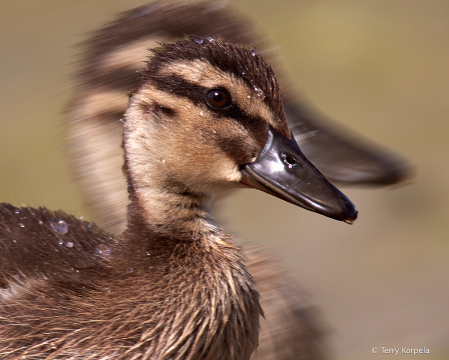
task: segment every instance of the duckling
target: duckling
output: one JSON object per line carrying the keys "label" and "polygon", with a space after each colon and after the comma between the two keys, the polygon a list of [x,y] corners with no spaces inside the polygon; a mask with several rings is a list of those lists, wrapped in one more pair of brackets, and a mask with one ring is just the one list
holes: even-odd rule
{"label": "duckling", "polygon": [[350,200],[322,175],[302,153],[289,130],[276,77],[261,55],[251,49],[209,36],[202,38],[196,37],[157,48],[143,75],[142,85],[131,95],[123,126],[124,169],[130,201],[125,232],[118,236],[112,236],[90,224],[60,212],[55,213],[46,209],[16,208],[6,204],[0,205],[0,265],[3,288],[0,294],[0,354],[2,359],[249,359],[258,344],[259,317],[263,314],[256,289],[241,248],[213,222],[208,206],[212,194],[239,187],[254,187],[291,203],[332,218],[351,223],[358,214]]}
{"label": "duckling", "polygon": [[331,181],[344,184],[387,185],[403,181],[410,173],[408,163],[399,156],[368,141],[352,135],[327,119],[301,98],[295,98],[295,85],[279,70],[284,68],[277,54],[266,38],[250,19],[239,14],[222,2],[203,2],[195,3],[159,1],[125,12],[118,19],[94,32],[85,43],[86,50],[80,62],[80,68],[75,76],[76,84],[74,95],[68,108],[66,127],[68,156],[73,172],[88,205],[101,225],[115,233],[123,231],[126,221],[126,208],[128,201],[124,177],[117,169],[121,166],[123,153],[120,147],[122,127],[120,120],[126,108],[127,94],[138,87],[142,66],[149,55],[147,49],[156,47],[158,43],[180,40],[186,35],[204,36],[213,35],[234,43],[256,48],[281,76],[284,105],[290,129],[304,153]]}
{"label": "duckling", "polygon": [[[127,98],[127,92],[138,87],[143,62],[149,55],[147,49],[154,47],[157,43],[174,41],[190,34],[205,37],[211,34],[231,42],[254,47],[275,66],[279,66],[280,60],[266,38],[247,17],[243,17],[222,3],[155,2],[126,12],[115,21],[94,32],[85,45],[87,49],[80,63],[80,69],[76,75],[77,87],[69,108],[66,126],[69,159],[86,202],[102,226],[115,233],[121,233],[126,225],[126,210],[128,202],[126,180],[118,170],[123,158],[123,152],[120,147],[123,115]],[[283,101],[290,129],[302,150],[323,173],[333,181],[349,184],[389,184],[398,182],[408,175],[408,167],[403,159],[384,149],[353,137],[316,111],[307,103],[294,97],[294,87],[284,74],[281,82],[283,86]],[[290,277],[271,253],[257,247],[245,246],[249,270],[255,278],[265,316],[261,319],[259,346],[252,359],[322,359],[325,351],[324,330],[314,308],[305,300],[304,291]]]}

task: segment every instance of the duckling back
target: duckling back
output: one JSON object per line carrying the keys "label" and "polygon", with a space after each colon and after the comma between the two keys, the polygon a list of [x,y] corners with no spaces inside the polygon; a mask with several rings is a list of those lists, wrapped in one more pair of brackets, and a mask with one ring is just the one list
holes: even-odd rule
{"label": "duckling back", "polygon": [[[80,220],[61,211],[54,212],[44,208],[37,209],[25,207],[19,208],[3,203],[0,208],[0,285],[3,289],[3,295],[7,296],[7,288],[11,282],[24,285],[30,277],[42,280],[52,279],[56,280],[67,279],[71,281],[83,283],[91,278],[90,271],[101,265],[101,261],[108,258],[114,242],[113,236],[100,230],[95,224]],[[83,275],[86,271],[89,275]]]}
{"label": "duckling back", "polygon": [[107,271],[106,263],[111,254],[111,250],[114,245],[113,237],[99,229],[93,224],[78,219],[61,211],[53,212],[43,208],[18,208],[8,204],[0,204],[0,358],[5,359],[27,358],[32,359],[45,359],[60,348],[60,358],[65,359],[70,352],[77,354],[72,350],[64,350],[62,344],[66,344],[70,333],[89,333],[89,319],[102,318],[94,315],[102,310],[93,297],[90,302],[82,301],[83,295],[89,292],[103,294],[99,286],[101,275]]}

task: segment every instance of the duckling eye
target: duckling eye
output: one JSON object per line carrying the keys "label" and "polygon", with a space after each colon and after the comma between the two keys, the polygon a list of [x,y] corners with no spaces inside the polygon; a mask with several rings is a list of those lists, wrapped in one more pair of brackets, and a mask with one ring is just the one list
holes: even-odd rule
{"label": "duckling eye", "polygon": [[207,104],[213,108],[218,109],[223,109],[228,107],[232,105],[232,100],[230,95],[226,90],[220,89],[213,89],[208,91],[205,97]]}

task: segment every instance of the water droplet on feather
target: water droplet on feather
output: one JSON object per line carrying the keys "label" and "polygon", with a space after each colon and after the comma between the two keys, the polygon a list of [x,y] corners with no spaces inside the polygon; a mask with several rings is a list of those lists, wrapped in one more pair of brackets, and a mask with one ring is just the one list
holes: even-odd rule
{"label": "water droplet on feather", "polygon": [[68,233],[68,225],[64,220],[54,219],[49,222],[51,227],[56,233],[60,234],[64,234]]}
{"label": "water droplet on feather", "polygon": [[105,260],[106,260],[110,257],[111,253],[111,249],[107,246],[103,244],[99,244],[95,249],[95,255],[100,257]]}

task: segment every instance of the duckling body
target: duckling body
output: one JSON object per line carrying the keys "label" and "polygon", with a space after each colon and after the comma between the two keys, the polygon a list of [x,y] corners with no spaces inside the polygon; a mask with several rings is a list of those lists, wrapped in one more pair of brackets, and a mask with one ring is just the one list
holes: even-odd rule
{"label": "duckling body", "polygon": [[[243,256],[227,235],[217,233],[218,247],[211,246],[205,255],[200,244],[204,239],[199,238],[185,242],[179,237],[168,247],[170,240],[166,239],[163,252],[149,246],[144,249],[154,252],[139,258],[139,252],[133,251],[134,261],[115,255],[121,250],[109,235],[91,227],[89,223],[79,221],[61,212],[56,214],[44,209],[18,208],[2,205],[2,240],[11,229],[13,236],[21,240],[20,230],[39,235],[24,244],[20,240],[8,245],[2,253],[3,282],[10,284],[1,293],[0,353],[3,359],[19,357],[46,359],[50,354],[62,359],[92,357],[96,359],[123,358],[179,358],[181,351],[186,353],[180,358],[197,359],[247,359],[257,343],[258,318],[259,314],[258,297],[250,277],[246,276]],[[51,223],[56,220],[67,224],[68,232],[64,235],[53,230]],[[243,302],[236,300],[242,288],[246,289]],[[222,321],[232,314],[233,318],[226,324]],[[25,256],[28,267],[22,265]],[[168,282],[166,274],[171,274]],[[235,322],[242,322],[239,327]]]}
{"label": "duckling body", "polygon": [[126,230],[115,237],[63,213],[53,213],[45,209],[17,208],[4,204],[0,207],[2,258],[0,269],[3,289],[0,294],[0,354],[3,359],[205,359],[248,360],[257,347],[261,309],[258,295],[241,248],[212,221],[208,206],[211,194],[238,187],[255,187],[292,203],[333,218],[350,222],[356,219],[357,213],[351,202],[329,182],[303,155],[289,132],[277,81],[272,70],[255,51],[208,36],[179,42],[158,48],[144,75],[142,85],[132,96],[125,116],[123,142],[125,158],[124,172],[127,179],[129,199]]}
{"label": "duckling body", "polygon": [[[251,278],[246,272],[245,261],[240,250],[227,235],[217,231],[212,238],[183,239],[177,235],[170,238],[149,232],[145,227],[139,229],[139,235],[154,240],[154,247],[145,242],[143,252],[138,250],[139,239],[134,239],[132,252],[126,243],[116,244],[127,239],[127,234],[116,239],[86,223],[60,212],[54,213],[45,209],[15,208],[9,205],[2,205],[1,239],[18,237],[12,244],[2,243],[2,283],[8,285],[0,293],[0,354],[2,359],[28,358],[33,359],[47,359],[55,356],[59,359],[248,359],[257,344],[259,312],[258,296]],[[54,222],[67,224],[67,234],[53,230]],[[24,243],[20,231],[35,234]],[[212,243],[207,249],[202,246],[204,242]],[[27,266],[22,266],[25,257]]]}

